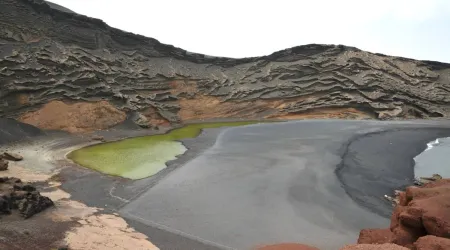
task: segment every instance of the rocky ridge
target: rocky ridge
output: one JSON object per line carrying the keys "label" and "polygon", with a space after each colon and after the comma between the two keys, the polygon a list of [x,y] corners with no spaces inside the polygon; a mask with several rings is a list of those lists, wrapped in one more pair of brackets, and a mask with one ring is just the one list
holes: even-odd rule
{"label": "rocky ridge", "polygon": [[[356,48],[339,45],[323,45],[313,44],[291,48],[261,57],[238,59],[213,57],[189,52],[169,45],[161,44],[157,40],[111,28],[102,21],[51,7],[43,0],[3,0],[0,5],[0,115],[19,119],[42,128],[81,131],[112,126],[111,122],[94,126],[90,124],[68,129],[64,126],[54,127],[39,110],[55,101],[62,101],[66,105],[88,105],[102,101],[114,106],[116,110],[92,109],[93,119],[109,116],[110,112],[138,113],[146,117],[151,125],[214,118],[305,118],[326,117],[349,118],[426,118],[450,116],[450,65],[438,62],[420,61],[365,52]],[[114,120],[113,124],[120,122],[124,119]]]}

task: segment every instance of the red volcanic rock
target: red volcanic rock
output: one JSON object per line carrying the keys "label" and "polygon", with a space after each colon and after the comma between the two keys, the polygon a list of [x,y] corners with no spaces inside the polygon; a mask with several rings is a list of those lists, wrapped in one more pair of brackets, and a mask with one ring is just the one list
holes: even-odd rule
{"label": "red volcanic rock", "polygon": [[399,226],[400,220],[399,218],[401,213],[405,211],[408,208],[405,206],[396,206],[394,209],[393,213],[391,217],[390,230],[393,231],[393,229],[394,229]]}
{"label": "red volcanic rock", "polygon": [[417,206],[420,206],[421,209],[423,209],[423,213],[422,217],[423,225],[429,235],[434,235],[434,236],[450,238],[450,193],[447,194],[431,197],[427,199],[417,201]]}
{"label": "red volcanic rock", "polygon": [[421,208],[416,207],[412,206],[414,207],[406,207],[405,211],[404,211],[400,213],[398,218],[399,220],[401,225],[411,228],[423,229],[422,221],[422,217],[423,211]]}
{"label": "red volcanic rock", "polygon": [[399,204],[397,204],[401,206],[405,206],[409,203],[408,202],[406,195],[406,192],[402,191],[403,192],[399,192],[398,194],[398,198]]}
{"label": "red volcanic rock", "polygon": [[428,183],[421,187],[424,188],[430,188],[444,186],[449,186],[450,184],[450,179],[443,179],[433,182]]}
{"label": "red volcanic rock", "polygon": [[362,229],[360,233],[357,244],[379,244],[390,243],[392,239],[393,235],[393,233],[389,230],[391,229]]}
{"label": "red volcanic rock", "polygon": [[429,235],[419,238],[414,244],[416,250],[446,250],[450,249],[450,239],[439,237]]}
{"label": "red volcanic rock", "polygon": [[355,245],[349,245],[342,248],[339,250],[407,250],[409,249],[398,245],[392,244],[357,244]]}
{"label": "red volcanic rock", "polygon": [[393,230],[393,234],[392,243],[410,248],[412,249],[413,243],[420,237],[426,235],[426,233],[422,230],[413,228],[409,228],[402,225],[400,225],[394,229]]}
{"label": "red volcanic rock", "polygon": [[[437,181],[428,183],[420,187],[408,187],[405,192],[399,192],[398,197],[399,203],[394,210],[391,219],[390,229],[367,229],[360,232],[358,243],[369,243],[373,244],[392,243],[406,247],[410,249],[423,250],[450,250],[450,179],[443,179]],[[359,248],[349,248],[353,250]],[[373,248],[377,250],[383,248]]]}
{"label": "red volcanic rock", "polygon": [[436,196],[443,194],[450,193],[450,184],[447,184],[443,183],[439,186],[429,187],[420,188],[416,187],[408,187],[406,190],[406,198],[408,202],[414,199],[415,200],[423,199]]}
{"label": "red volcanic rock", "polygon": [[279,244],[269,245],[257,248],[254,250],[321,250],[317,248],[301,244],[293,243],[283,243]]}

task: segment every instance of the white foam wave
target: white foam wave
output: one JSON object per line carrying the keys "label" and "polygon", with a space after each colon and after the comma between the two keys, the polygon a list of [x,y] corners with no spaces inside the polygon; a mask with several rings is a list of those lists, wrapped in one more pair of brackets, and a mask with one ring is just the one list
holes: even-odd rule
{"label": "white foam wave", "polygon": [[439,142],[440,144],[439,139],[437,139],[433,142],[427,143],[427,149],[424,150],[427,151],[431,149],[435,146],[439,144]]}

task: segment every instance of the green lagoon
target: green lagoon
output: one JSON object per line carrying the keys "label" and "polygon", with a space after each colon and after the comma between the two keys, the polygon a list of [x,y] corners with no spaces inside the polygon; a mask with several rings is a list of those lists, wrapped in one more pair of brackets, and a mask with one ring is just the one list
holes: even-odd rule
{"label": "green lagoon", "polygon": [[202,129],[246,125],[258,123],[254,121],[248,121],[244,122],[230,122],[190,124],[180,128],[172,130],[166,134],[162,134],[132,138],[119,141],[95,145],[79,149],[72,152],[67,157],[80,165],[106,174],[118,176],[131,179],[142,179],[154,175],[166,167],[166,162],[176,159],[177,156],[183,154],[187,149],[178,140],[189,138],[195,138],[200,134]]}

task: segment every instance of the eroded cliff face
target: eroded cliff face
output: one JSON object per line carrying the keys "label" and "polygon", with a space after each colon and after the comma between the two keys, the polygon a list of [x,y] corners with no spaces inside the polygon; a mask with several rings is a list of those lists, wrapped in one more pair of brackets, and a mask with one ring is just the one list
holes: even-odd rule
{"label": "eroded cliff face", "polygon": [[219,58],[192,53],[160,43],[156,40],[114,29],[99,20],[50,8],[43,0],[1,0],[0,8],[0,115],[6,117],[23,118],[52,101],[63,101],[71,105],[104,101],[114,106],[115,113],[137,111],[148,115],[149,121],[176,123],[191,120],[218,118],[307,118],[326,117],[349,118],[425,118],[450,116],[450,65],[436,62],[420,61],[369,53],[352,47],[328,45],[305,45],[281,51],[265,57],[239,59]]}

